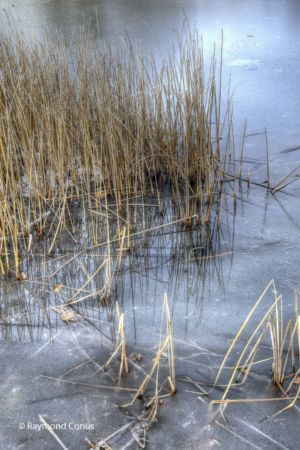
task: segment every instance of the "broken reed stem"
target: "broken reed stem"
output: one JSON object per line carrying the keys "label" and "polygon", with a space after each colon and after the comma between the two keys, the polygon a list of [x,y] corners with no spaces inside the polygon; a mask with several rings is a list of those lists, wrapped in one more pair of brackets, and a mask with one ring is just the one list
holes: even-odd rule
{"label": "broken reed stem", "polygon": [[246,134],[247,126],[247,120],[245,120],[243,135],[242,144],[240,160],[239,171],[239,178],[241,182],[242,174],[243,160],[244,154],[244,150]]}
{"label": "broken reed stem", "polygon": [[176,393],[175,366],[174,343],[173,324],[170,313],[168,296],[166,292],[164,295],[164,302],[163,306],[164,310],[163,315],[165,314],[166,323],[167,329],[167,335],[169,339],[168,344],[168,355],[169,371],[170,375],[168,378],[171,389],[171,393]]}
{"label": "broken reed stem", "polygon": [[[130,406],[134,404],[134,403],[140,396],[144,394],[147,388],[149,382],[155,373],[156,377],[157,376],[157,372],[159,368],[159,363],[164,351],[167,347],[169,339],[167,336],[160,346],[157,352],[151,369],[149,373],[145,377],[132,400],[129,403],[122,405],[122,409]],[[156,379],[156,383],[155,384],[157,388],[157,377]]]}
{"label": "broken reed stem", "polygon": [[290,397],[286,398],[287,397],[273,398],[250,398],[238,399],[212,400],[211,404],[234,404],[247,403],[268,402],[276,402],[281,401],[296,400],[300,399],[298,395],[294,397]]}
{"label": "broken reed stem", "polygon": [[120,360],[119,375],[119,382],[120,384],[121,378],[124,374],[128,374],[128,362],[126,346],[125,324],[124,313],[125,312],[121,313],[118,303],[116,303],[116,309],[118,321],[118,327],[116,340],[115,345],[115,350],[103,366],[103,369],[106,370],[114,359],[119,356]]}
{"label": "broken reed stem", "polygon": [[284,188],[289,182],[284,184],[285,181],[294,173],[300,168],[300,164],[299,164],[293,169],[284,177],[272,188],[272,193],[275,193],[280,190]]}
{"label": "broken reed stem", "polygon": [[[170,387],[170,393],[166,395],[172,395],[176,393],[175,370],[174,340],[173,331],[173,326],[170,313],[168,297],[165,292],[163,303],[163,306],[161,328],[161,332],[160,334],[161,338],[158,350],[157,349],[156,355],[149,373],[144,378],[132,400],[129,403],[122,405],[122,409],[128,407],[134,404],[139,397],[144,394],[147,388],[149,382],[155,375],[155,394],[152,399],[152,401],[157,402],[160,397],[160,393],[165,384],[165,380],[160,387],[160,380],[159,376],[161,359],[167,349],[167,354],[169,370],[169,374],[166,379]],[[163,326],[165,326],[165,335],[162,339],[163,333]]]}
{"label": "broken reed stem", "polygon": [[68,448],[66,447],[58,436],[52,428],[46,421],[43,417],[44,416],[39,415],[39,418],[42,423],[49,432],[58,443],[63,450],[68,450]]}
{"label": "broken reed stem", "polygon": [[269,156],[269,150],[268,137],[266,127],[265,130],[265,135],[266,153],[266,176],[268,188],[270,185],[270,173]]}

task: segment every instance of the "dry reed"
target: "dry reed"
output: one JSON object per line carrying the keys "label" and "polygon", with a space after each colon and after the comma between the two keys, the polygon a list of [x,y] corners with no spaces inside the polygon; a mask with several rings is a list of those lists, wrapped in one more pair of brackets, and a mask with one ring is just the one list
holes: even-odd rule
{"label": "dry reed", "polygon": [[[10,36],[0,35],[0,272],[20,274],[20,255],[30,249],[36,236],[51,235],[49,252],[53,251],[56,241],[64,229],[72,236],[68,223],[72,220],[69,206],[75,201],[84,202],[84,214],[95,221],[94,240],[98,242],[97,220],[101,215],[107,218],[111,213],[118,222],[120,231],[126,225],[126,248],[130,251],[130,237],[137,215],[130,205],[131,199],[144,198],[149,195],[155,196],[159,206],[161,201],[161,185],[168,185],[178,212],[178,217],[189,225],[195,214],[200,224],[209,223],[214,205],[222,191],[224,161],[221,161],[221,110],[222,58],[218,65],[214,53],[208,76],[205,71],[202,43],[196,32],[183,34],[166,59],[158,63],[154,57],[140,53],[128,42],[113,50],[91,42],[85,32],[80,33],[70,47],[62,39],[58,42],[50,39],[45,43],[34,40],[29,42],[19,33],[12,31]],[[112,212],[108,207],[108,197],[116,204]]]}
{"label": "dry reed", "polygon": [[[278,412],[281,412],[294,406],[296,402],[300,397],[300,321],[298,300],[298,296],[296,291],[294,300],[295,310],[295,318],[285,321],[284,316],[284,305],[282,296],[277,293],[274,281],[273,279],[264,290],[250,311],[231,344],[224,358],[217,375],[214,386],[217,386],[221,375],[225,370],[225,365],[229,357],[235,349],[240,339],[245,336],[246,328],[258,312],[257,322],[250,332],[250,336],[245,339],[245,343],[238,353],[238,357],[227,383],[223,386],[225,390],[221,400],[214,400],[213,403],[221,404],[234,403],[246,403],[260,401],[276,401],[285,400],[290,401],[286,407]],[[272,378],[274,383],[278,388],[283,397],[273,398],[261,398],[253,399],[249,398],[239,399],[228,398],[229,392],[238,386],[245,383],[251,371],[260,364],[264,364],[272,360]],[[257,356],[262,346],[266,346],[266,339],[269,334],[272,352],[271,358],[257,359]],[[267,295],[272,290],[273,299],[268,303]],[[260,311],[264,303],[266,310]]]}

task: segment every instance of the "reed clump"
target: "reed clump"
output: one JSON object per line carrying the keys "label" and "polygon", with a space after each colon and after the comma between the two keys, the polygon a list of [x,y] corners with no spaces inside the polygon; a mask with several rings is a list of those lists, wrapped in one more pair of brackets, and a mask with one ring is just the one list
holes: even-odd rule
{"label": "reed clump", "polygon": [[118,321],[117,337],[115,343],[115,348],[112,354],[106,362],[103,367],[103,369],[107,369],[113,360],[118,356],[120,360],[119,375],[119,383],[123,374],[128,374],[128,361],[126,347],[125,323],[124,312],[121,313],[118,303],[116,303],[116,309]]}
{"label": "reed clump", "polygon": [[[143,202],[146,196],[155,196],[159,206],[161,199],[161,186],[168,186],[180,217],[189,225],[194,214],[200,219],[199,223],[209,223],[214,204],[221,194],[224,174],[221,153],[221,101],[222,63],[213,55],[209,72],[205,71],[202,43],[196,33],[188,32],[178,43],[164,60],[158,62],[153,56],[140,54],[129,41],[112,50],[91,42],[84,31],[68,46],[62,39],[43,42],[26,40],[21,33],[12,32],[10,36],[0,35],[0,272],[21,273],[20,255],[29,249],[36,236],[51,235],[51,252],[59,235],[67,228],[70,217],[70,203],[84,200],[88,217],[91,208],[102,216],[108,215],[107,198],[114,202],[114,216],[120,224],[120,231],[125,224],[128,237],[137,217],[130,205],[138,198]],[[129,236],[125,245],[130,247]]]}
{"label": "reed clump", "polygon": [[[213,403],[221,404],[240,403],[252,403],[264,401],[280,401],[284,400],[288,402],[287,406],[280,410],[276,415],[294,406],[300,398],[300,322],[298,294],[295,290],[294,305],[294,317],[285,320],[286,311],[282,296],[277,293],[274,280],[270,281],[250,311],[232,342],[224,358],[217,375],[214,387],[218,385],[221,373],[225,371],[227,362],[241,339],[246,340],[241,349],[237,351],[238,357],[233,367],[227,383],[222,386],[224,392],[221,400],[214,400]],[[272,381],[283,396],[275,398],[228,398],[228,394],[246,381],[250,374],[259,366],[264,366],[271,362]],[[266,348],[267,339],[269,340],[271,352],[269,357],[261,359],[259,354],[263,347]],[[249,329],[250,324],[253,324],[248,337],[245,336],[246,330]]]}

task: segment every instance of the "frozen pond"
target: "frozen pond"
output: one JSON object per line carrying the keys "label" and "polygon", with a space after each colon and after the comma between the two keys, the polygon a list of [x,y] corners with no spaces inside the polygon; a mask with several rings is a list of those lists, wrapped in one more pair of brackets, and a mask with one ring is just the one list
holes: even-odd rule
{"label": "frozen pond", "polygon": [[[287,318],[292,315],[294,290],[299,288],[300,241],[299,236],[300,219],[298,169],[289,180],[294,182],[274,195],[260,185],[242,183],[235,209],[230,193],[224,200],[221,232],[212,231],[211,250],[207,250],[208,235],[170,225],[150,232],[137,241],[135,252],[126,256],[117,267],[111,296],[124,308],[130,372],[120,387],[136,388],[151,365],[159,339],[163,296],[168,293],[174,321],[177,392],[159,407],[158,420],[147,433],[147,448],[199,450],[211,448],[232,449],[297,449],[299,437],[299,410],[295,408],[272,417],[286,402],[269,402],[229,405],[223,410],[209,402],[220,397],[218,390],[209,391],[223,357],[237,331],[260,294],[271,279],[275,280],[278,292],[282,293]],[[39,415],[51,424],[66,424],[67,429],[56,430],[65,447],[71,449],[88,448],[87,437],[93,443],[111,436],[108,442],[112,449],[136,449],[141,436],[140,405],[123,410],[117,406],[126,403],[134,396],[131,391],[110,389],[116,385],[117,363],[106,372],[100,370],[112,350],[114,332],[112,307],[95,296],[74,304],[74,320],[68,326],[54,306],[78,298],[70,289],[82,287],[90,275],[97,270],[106,250],[82,252],[82,240],[75,242],[65,235],[51,258],[44,258],[43,251],[48,244],[42,241],[21,267],[28,278],[24,282],[1,280],[0,291],[1,344],[0,389],[0,449],[56,449],[63,448],[47,430],[33,431],[27,423],[40,424]],[[165,54],[185,13],[202,35],[208,53],[224,32],[224,85],[230,78],[234,92],[234,118],[237,154],[240,150],[244,122],[247,117],[244,158],[251,173],[251,180],[260,184],[266,180],[265,147],[265,127],[268,132],[271,185],[275,185],[300,162],[300,54],[299,1],[159,0],[120,1],[72,0],[28,0],[24,2],[0,0],[1,7],[10,12],[14,9],[27,33],[44,34],[43,27],[62,30],[67,36],[88,20],[93,33],[111,43],[128,31],[132,39],[138,41],[158,54]],[[276,397],[278,393],[271,381],[271,364],[259,368],[232,397],[240,398]],[[146,221],[146,229],[174,220],[171,206],[166,202],[164,217],[157,216],[149,205]],[[85,286],[82,295],[100,291],[104,279],[99,276]],[[270,343],[265,343],[261,359],[271,357]],[[78,228],[78,234],[89,243],[89,231]],[[76,430],[74,424],[84,424],[83,429]],[[200,395],[199,385],[209,394]],[[5,22],[3,9],[0,14]]]}

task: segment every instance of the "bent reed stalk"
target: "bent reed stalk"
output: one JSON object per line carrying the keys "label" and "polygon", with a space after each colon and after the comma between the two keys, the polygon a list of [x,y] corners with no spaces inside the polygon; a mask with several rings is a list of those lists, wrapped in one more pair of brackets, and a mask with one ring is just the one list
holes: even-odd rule
{"label": "bent reed stalk", "polygon": [[[294,302],[294,318],[284,320],[285,310],[285,304],[282,297],[277,292],[274,280],[271,280],[262,293],[250,311],[233,340],[226,354],[218,371],[213,388],[222,386],[224,392],[221,400],[213,400],[212,403],[217,404],[269,401],[275,401],[290,400],[287,406],[277,412],[273,416],[292,408],[300,398],[300,324],[298,291],[295,291]],[[237,387],[245,384],[250,373],[258,364],[262,365],[272,361],[272,380],[284,397],[251,399],[247,398],[241,399],[227,398],[230,391]],[[221,375],[225,370],[228,359],[234,352],[238,357],[227,383],[222,385],[218,384]],[[257,358],[259,352],[263,346],[267,349],[265,339],[269,335],[271,343],[272,356],[262,359]],[[259,309],[265,304],[263,311],[258,314],[254,328],[250,332],[250,336],[245,337],[245,330]],[[243,342],[241,350],[237,351],[236,347],[243,336]],[[269,300],[267,294],[272,295]]]}
{"label": "bent reed stalk", "polygon": [[[90,41],[86,33],[82,31],[70,47],[62,40],[58,43],[50,39],[45,43],[34,40],[28,42],[21,33],[13,31],[10,36],[0,35],[0,272],[20,272],[20,253],[31,248],[32,236],[52,233],[51,251],[57,238],[66,227],[66,222],[70,216],[69,205],[76,200],[83,199],[87,205],[87,216],[92,207],[102,215],[107,215],[107,208],[103,207],[109,197],[114,203],[120,229],[125,223],[128,234],[137,216],[129,205],[132,199],[153,194],[161,203],[161,185],[168,185],[180,219],[186,219],[187,226],[191,221],[191,217],[196,214],[200,224],[209,223],[213,208],[222,191],[224,160],[221,161],[221,109],[222,56],[220,65],[213,54],[209,75],[205,76],[202,42],[196,33],[188,32],[163,61],[157,62],[153,56],[142,55],[128,42],[115,49],[103,47]],[[49,214],[53,219],[49,232]]]}

